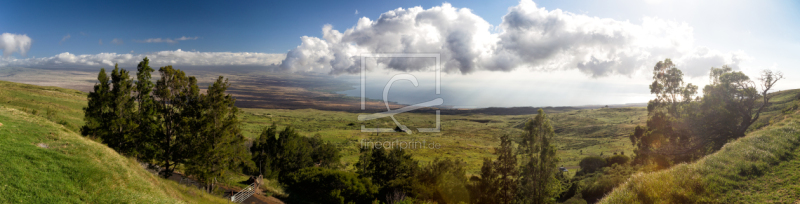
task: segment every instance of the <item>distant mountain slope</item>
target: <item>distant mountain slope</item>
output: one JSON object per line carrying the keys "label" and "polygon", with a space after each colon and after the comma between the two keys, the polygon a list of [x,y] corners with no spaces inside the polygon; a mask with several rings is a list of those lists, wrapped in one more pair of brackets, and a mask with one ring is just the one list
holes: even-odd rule
{"label": "distant mountain slope", "polygon": [[600,203],[796,203],[800,202],[800,136],[800,114],[798,97],[800,90],[791,90],[774,93],[774,102],[760,121],[747,136],[727,144],[719,151],[690,164],[681,164],[664,171],[636,174],[604,198]]}
{"label": "distant mountain slope", "polygon": [[225,200],[185,186],[158,177],[148,172],[133,160],[120,155],[104,145],[83,137],[73,131],[82,124],[82,114],[78,112],[85,102],[85,97],[82,93],[72,90],[49,87],[43,87],[5,82],[0,83],[0,148],[0,203],[227,203]]}

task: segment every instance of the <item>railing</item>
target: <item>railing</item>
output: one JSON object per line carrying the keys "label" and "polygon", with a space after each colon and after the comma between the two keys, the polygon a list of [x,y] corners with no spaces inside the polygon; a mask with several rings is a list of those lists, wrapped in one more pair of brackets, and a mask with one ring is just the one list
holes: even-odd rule
{"label": "railing", "polygon": [[244,188],[239,192],[235,194],[231,197],[231,201],[235,203],[241,203],[248,198],[254,194],[255,194],[256,190],[256,182],[254,182],[254,183]]}

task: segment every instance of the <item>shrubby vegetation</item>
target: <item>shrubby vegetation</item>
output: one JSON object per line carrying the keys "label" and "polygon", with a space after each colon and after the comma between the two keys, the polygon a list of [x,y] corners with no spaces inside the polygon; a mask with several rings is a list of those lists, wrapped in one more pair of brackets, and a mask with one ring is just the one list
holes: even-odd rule
{"label": "shrubby vegetation", "polygon": [[339,162],[340,156],[337,148],[333,144],[324,143],[319,136],[313,137],[307,137],[301,136],[290,127],[286,127],[283,131],[277,131],[277,125],[273,125],[264,129],[259,137],[255,140],[250,148],[253,161],[258,169],[250,172],[255,175],[262,175],[267,178],[273,179],[284,178],[290,173],[295,172],[301,169],[314,166],[333,168],[339,167]]}
{"label": "shrubby vegetation", "polygon": [[756,88],[756,83],[743,73],[726,66],[711,69],[709,77],[711,83],[703,88],[703,97],[695,97],[698,87],[690,83],[684,85],[683,74],[669,59],[656,64],[653,73],[653,82],[650,86],[651,93],[655,94],[657,98],[648,102],[648,114],[649,118],[645,127],[636,127],[630,138],[632,143],[636,145],[636,156],[634,160],[636,164],[654,164],[661,168],[666,168],[675,163],[692,161],[719,149],[730,140],[742,137],[754,122],[759,119],[761,113],[768,104],[771,97],[768,93],[777,82],[783,78],[780,72],[763,71],[760,78],[760,90]]}
{"label": "shrubby vegetation", "polygon": [[323,168],[317,167],[309,167],[289,174],[283,182],[287,186],[286,190],[293,193],[289,194],[289,201],[300,203],[338,204],[351,203],[370,203],[373,199],[374,195],[378,192],[378,188],[367,178],[361,178],[355,173]]}

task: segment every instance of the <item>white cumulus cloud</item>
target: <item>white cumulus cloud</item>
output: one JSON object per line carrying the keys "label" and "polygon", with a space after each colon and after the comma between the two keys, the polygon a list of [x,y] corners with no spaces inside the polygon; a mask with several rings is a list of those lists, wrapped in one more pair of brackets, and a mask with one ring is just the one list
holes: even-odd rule
{"label": "white cumulus cloud", "polygon": [[[522,0],[518,5],[510,8],[499,26],[493,26],[467,8],[456,8],[447,3],[426,10],[420,7],[400,8],[386,12],[374,20],[364,17],[358,20],[354,26],[343,31],[336,30],[330,25],[325,25],[322,30],[323,38],[302,36],[300,45],[288,52],[280,67],[286,70],[317,70],[334,74],[357,73],[360,69],[360,53],[441,53],[443,69],[451,73],[468,74],[479,70],[506,71],[517,69],[527,69],[548,71],[576,69],[592,77],[615,75],[631,75],[640,70],[651,67],[658,61],[671,57],[688,76],[704,76],[711,66],[719,66],[726,64],[736,67],[749,58],[744,52],[726,53],[694,45],[693,30],[689,25],[656,18],[644,18],[640,24],[567,12],[559,9],[549,10],[539,7],[531,0]],[[378,63],[389,69],[408,71],[416,71],[429,69],[431,61],[407,58],[378,58]]]}
{"label": "white cumulus cloud", "polygon": [[19,53],[24,56],[30,48],[32,42],[31,38],[26,35],[13,34],[9,33],[0,34],[0,47],[3,51],[3,56],[7,56],[15,52]]}

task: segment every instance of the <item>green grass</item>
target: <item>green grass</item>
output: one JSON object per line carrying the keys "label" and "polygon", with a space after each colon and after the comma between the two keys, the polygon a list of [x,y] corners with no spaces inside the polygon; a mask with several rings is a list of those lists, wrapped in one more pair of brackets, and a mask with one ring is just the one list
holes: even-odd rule
{"label": "green grass", "polygon": [[[349,167],[358,160],[358,150],[362,145],[361,141],[420,141],[433,142],[441,145],[441,149],[411,149],[410,153],[419,161],[428,162],[437,157],[462,159],[467,162],[468,172],[475,174],[479,172],[483,158],[494,158],[494,148],[499,145],[499,135],[510,134],[515,137],[523,133],[522,124],[534,115],[487,115],[483,114],[441,115],[442,133],[423,133],[415,132],[410,135],[403,133],[364,133],[360,131],[361,125],[370,128],[378,127],[387,128],[395,128],[395,123],[389,119],[366,121],[357,121],[358,113],[306,109],[296,110],[274,109],[243,109],[244,114],[240,116],[243,123],[242,129],[247,138],[256,138],[263,128],[275,123],[281,128],[288,126],[294,127],[302,134],[310,137],[319,133],[324,140],[338,145],[343,155],[342,163]],[[575,169],[581,158],[590,155],[612,155],[614,151],[632,153],[633,148],[627,136],[636,125],[643,125],[647,111],[643,108],[605,108],[600,109],[569,110],[565,111],[552,111],[548,113],[553,122],[554,128],[557,133],[556,144],[559,148],[559,156],[562,160],[561,165]],[[414,130],[418,127],[434,127],[435,115],[424,113],[403,113],[395,116],[398,121]]]}
{"label": "green grass", "polygon": [[35,115],[40,116],[56,123],[63,125],[68,129],[79,133],[79,128],[84,125],[83,116],[84,116],[82,108],[86,107],[87,101],[87,94],[76,90],[54,87],[50,87],[31,85],[4,81],[0,81],[0,105],[20,110]]}
{"label": "green grass", "polygon": [[[361,122],[357,120],[357,113],[308,109],[293,110],[277,109],[243,109],[241,116],[243,133],[249,138],[256,138],[263,128],[274,122],[282,127],[291,125],[304,135],[309,136],[320,134],[324,140],[339,145],[343,157],[342,162],[349,170],[357,160],[358,149],[361,145],[360,140],[379,141],[423,141],[441,144],[441,149],[415,149],[410,151],[415,158],[425,163],[437,157],[463,159],[467,162],[468,172],[474,174],[478,173],[483,158],[494,158],[494,148],[499,145],[499,136],[506,134],[517,136],[522,134],[521,125],[534,115],[491,115],[481,114],[441,115],[442,133],[415,133],[411,135],[404,133],[361,133],[360,126],[372,127],[393,128],[395,124],[389,119],[385,119]],[[633,148],[628,140],[627,134],[638,124],[644,124],[646,112],[645,108],[579,109],[546,109],[553,122],[554,127],[558,135],[556,143],[559,147],[559,156],[562,160],[561,165],[574,169],[581,158],[590,155],[609,154],[622,151],[630,153]],[[68,130],[75,132],[83,125],[83,113],[82,108],[86,106],[86,94],[75,90],[52,87],[47,87],[0,81],[0,105],[38,116],[63,125]],[[399,121],[413,129],[420,127],[434,127],[435,115],[420,113],[403,113],[395,116]],[[236,176],[232,181],[224,183],[233,186],[242,186],[238,182],[246,180],[247,176]],[[274,186],[272,191],[280,193],[280,186]]]}
{"label": "green grass", "polygon": [[[777,111],[782,108],[773,106],[763,118],[772,121],[770,125],[748,132],[747,136],[727,144],[719,151],[690,164],[680,164],[663,171],[636,174],[601,201],[601,203],[765,203],[769,202],[780,203],[790,203],[799,201],[798,180],[800,160],[797,156],[800,143],[800,116],[797,111],[786,114]],[[775,97],[777,106],[784,106],[795,102],[791,95],[799,90],[792,90]]]}
{"label": "green grass", "polygon": [[148,172],[132,159],[124,157],[104,145],[100,144],[76,134],[64,126],[57,124],[38,116],[7,107],[0,107],[0,147],[0,184],[0,203],[226,203],[223,199],[206,194],[199,190],[180,185],[172,181],[162,179]]}

